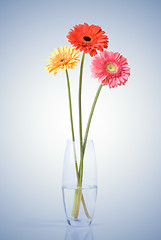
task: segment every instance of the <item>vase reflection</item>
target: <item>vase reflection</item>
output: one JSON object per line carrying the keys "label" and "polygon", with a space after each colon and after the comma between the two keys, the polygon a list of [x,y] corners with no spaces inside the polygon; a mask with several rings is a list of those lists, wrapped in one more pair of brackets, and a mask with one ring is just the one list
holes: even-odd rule
{"label": "vase reflection", "polygon": [[65,239],[63,240],[94,240],[94,237],[93,232],[91,226],[79,228],[70,226],[67,226]]}

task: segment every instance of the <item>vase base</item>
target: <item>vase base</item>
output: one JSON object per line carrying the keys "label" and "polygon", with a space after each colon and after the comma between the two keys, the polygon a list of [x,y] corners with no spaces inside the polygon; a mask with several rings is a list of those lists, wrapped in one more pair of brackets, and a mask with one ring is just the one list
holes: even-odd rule
{"label": "vase base", "polygon": [[67,222],[70,226],[77,227],[86,227],[91,225],[92,221],[93,220],[83,220],[69,219],[71,220],[67,220]]}

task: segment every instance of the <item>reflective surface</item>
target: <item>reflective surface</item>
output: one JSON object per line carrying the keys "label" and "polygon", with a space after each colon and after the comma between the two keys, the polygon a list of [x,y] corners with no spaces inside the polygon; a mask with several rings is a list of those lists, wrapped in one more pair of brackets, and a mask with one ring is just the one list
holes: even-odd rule
{"label": "reflective surface", "polygon": [[66,222],[62,221],[34,220],[30,220],[22,223],[18,225],[12,226],[9,231],[5,231],[1,232],[1,239],[4,240],[29,240],[33,239],[38,240],[85,240],[128,240],[151,240],[155,239],[156,240],[160,240],[161,234],[155,230],[154,226],[149,226],[147,229],[146,226],[142,224],[141,225],[137,224],[124,222],[124,226],[120,221],[120,227],[117,221],[108,225],[108,221],[107,223],[92,224],[91,226],[82,228],[73,227],[69,226]]}
{"label": "reflective surface", "polygon": [[93,232],[91,227],[78,228],[70,227],[71,226],[67,227],[66,232],[65,240],[94,240],[94,237]]}

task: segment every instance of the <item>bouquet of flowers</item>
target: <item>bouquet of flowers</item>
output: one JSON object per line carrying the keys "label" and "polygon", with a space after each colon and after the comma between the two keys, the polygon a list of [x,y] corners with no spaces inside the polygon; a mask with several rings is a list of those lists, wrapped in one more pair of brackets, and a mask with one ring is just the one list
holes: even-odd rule
{"label": "bouquet of flowers", "polygon": [[[49,57],[49,62],[46,67],[49,73],[53,73],[55,75],[59,72],[60,68],[66,74],[68,90],[69,102],[70,117],[72,137],[73,142],[75,142],[74,126],[73,122],[72,105],[71,97],[70,84],[69,78],[68,69],[74,69],[78,62],[80,56],[80,52],[82,52],[82,56],[80,68],[79,85],[78,99],[79,113],[79,133],[80,155],[80,163],[78,167],[76,156],[75,157],[75,165],[77,180],[77,188],[75,191],[75,195],[73,205],[72,216],[76,219],[78,218],[81,200],[85,211],[88,218],[90,218],[84,199],[81,188],[82,188],[83,172],[83,162],[90,125],[93,114],[97,100],[101,91],[102,87],[107,85],[112,88],[123,85],[127,82],[128,78],[130,75],[130,68],[127,62],[127,59],[117,52],[110,52],[103,49],[107,49],[109,41],[107,36],[100,26],[94,25],[89,25],[86,23],[83,24],[75,25],[69,32],[67,36],[68,40],[74,47],[65,46],[55,49],[50,58]],[[89,116],[85,133],[84,138],[82,132],[82,108],[81,104],[82,86],[83,65],[84,65],[85,54],[89,54],[92,58],[90,67],[93,78],[97,78],[100,83],[93,102]],[[96,53],[100,50],[100,54]]]}

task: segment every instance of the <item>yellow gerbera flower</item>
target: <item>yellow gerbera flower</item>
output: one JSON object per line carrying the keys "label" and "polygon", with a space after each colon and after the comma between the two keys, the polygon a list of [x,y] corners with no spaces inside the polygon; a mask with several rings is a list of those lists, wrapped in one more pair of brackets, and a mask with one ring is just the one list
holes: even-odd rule
{"label": "yellow gerbera flower", "polygon": [[79,51],[72,47],[65,46],[63,47],[58,48],[52,53],[50,54],[52,55],[49,59],[49,64],[46,65],[46,70],[47,68],[50,74],[52,71],[55,76],[59,71],[61,68],[63,72],[68,68],[69,69],[73,69],[73,68],[78,65],[76,64],[79,60]]}

